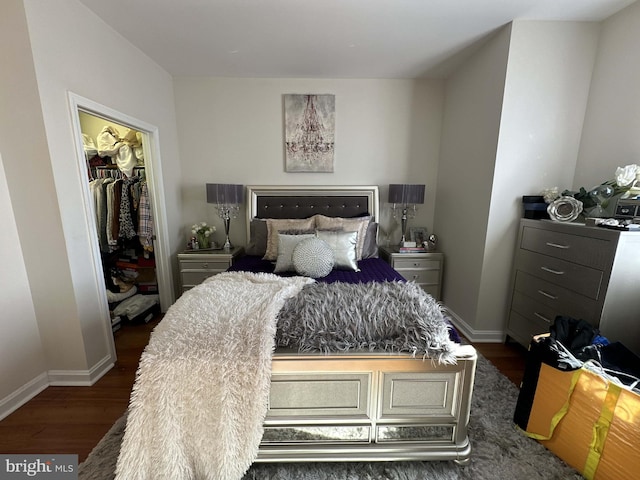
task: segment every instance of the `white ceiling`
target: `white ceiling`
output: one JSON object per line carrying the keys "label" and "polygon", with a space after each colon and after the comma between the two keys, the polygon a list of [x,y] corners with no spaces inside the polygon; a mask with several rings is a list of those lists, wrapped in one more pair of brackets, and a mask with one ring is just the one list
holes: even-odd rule
{"label": "white ceiling", "polygon": [[79,0],[174,76],[277,77],[308,78],[407,78],[444,76],[452,64],[497,29],[515,19],[599,21],[627,6],[636,0],[268,0]]}

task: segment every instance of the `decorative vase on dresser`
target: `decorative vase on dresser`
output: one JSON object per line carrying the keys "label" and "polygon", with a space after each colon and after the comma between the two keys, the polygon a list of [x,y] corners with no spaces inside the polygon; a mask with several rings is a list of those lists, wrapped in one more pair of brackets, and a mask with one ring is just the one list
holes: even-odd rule
{"label": "decorative vase on dresser", "polygon": [[640,355],[640,231],[620,231],[574,223],[521,219],[512,278],[512,288],[507,329],[507,336],[528,347],[533,335],[547,332],[556,317],[560,315],[585,320],[600,329],[601,333],[611,341],[619,341],[635,353]]}
{"label": "decorative vase on dresser", "polygon": [[230,250],[222,250],[224,249],[207,251],[197,250],[188,250],[182,253],[178,254],[178,258],[182,291],[183,292],[203,282],[206,278],[225,271],[231,266],[236,258],[244,253],[244,247],[236,247]]}

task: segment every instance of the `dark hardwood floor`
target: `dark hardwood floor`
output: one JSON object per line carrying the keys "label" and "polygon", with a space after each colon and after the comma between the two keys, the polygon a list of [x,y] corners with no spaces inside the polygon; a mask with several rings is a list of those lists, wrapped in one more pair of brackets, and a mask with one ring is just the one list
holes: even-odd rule
{"label": "dark hardwood floor", "polygon": [[86,458],[92,449],[127,408],[130,394],[134,381],[139,358],[148,341],[150,333],[160,320],[160,315],[146,324],[126,324],[114,334],[118,361],[113,368],[91,387],[49,387],[39,394],[33,399],[0,422],[0,452],[4,454],[18,453],[31,454],[57,453],[78,454],[80,463]]}
{"label": "dark hardwood floor", "polygon": [[[93,448],[115,422],[126,410],[140,355],[148,341],[150,332],[160,320],[160,316],[146,324],[125,325],[115,333],[116,347],[118,360],[113,368],[91,387],[49,387],[19,409],[0,422],[0,454],[34,454],[57,453],[78,454],[80,462],[84,461]],[[474,345],[478,351],[490,361],[506,376],[517,385],[521,383],[524,367],[525,349],[516,344],[485,343]]]}

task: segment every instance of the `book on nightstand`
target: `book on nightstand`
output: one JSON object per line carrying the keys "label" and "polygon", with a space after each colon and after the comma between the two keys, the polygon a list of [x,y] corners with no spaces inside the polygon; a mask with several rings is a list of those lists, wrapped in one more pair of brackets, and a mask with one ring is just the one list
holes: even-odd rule
{"label": "book on nightstand", "polygon": [[425,248],[421,247],[399,247],[399,253],[426,253],[427,251]]}

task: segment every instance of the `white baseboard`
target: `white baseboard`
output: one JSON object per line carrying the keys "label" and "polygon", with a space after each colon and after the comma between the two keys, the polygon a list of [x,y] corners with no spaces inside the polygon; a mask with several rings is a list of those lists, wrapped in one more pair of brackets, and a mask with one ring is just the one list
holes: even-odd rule
{"label": "white baseboard", "polygon": [[44,390],[49,386],[91,386],[114,366],[114,362],[110,355],[107,355],[90,370],[51,370],[42,373],[4,398],[0,400],[0,420],[5,418]]}
{"label": "white baseboard", "polygon": [[4,398],[0,400],[0,420],[1,420],[8,416],[48,387],[49,385],[47,373],[44,372],[33,379]]}
{"label": "white baseboard", "polygon": [[444,305],[445,312],[449,315],[451,321],[459,332],[471,342],[474,343],[501,343],[505,341],[506,336],[506,332],[502,330],[476,330],[473,328],[454,312]]}
{"label": "white baseboard", "polygon": [[50,370],[48,373],[49,381],[49,385],[54,386],[91,386],[113,367],[114,365],[113,361],[110,355],[107,355],[90,370]]}

